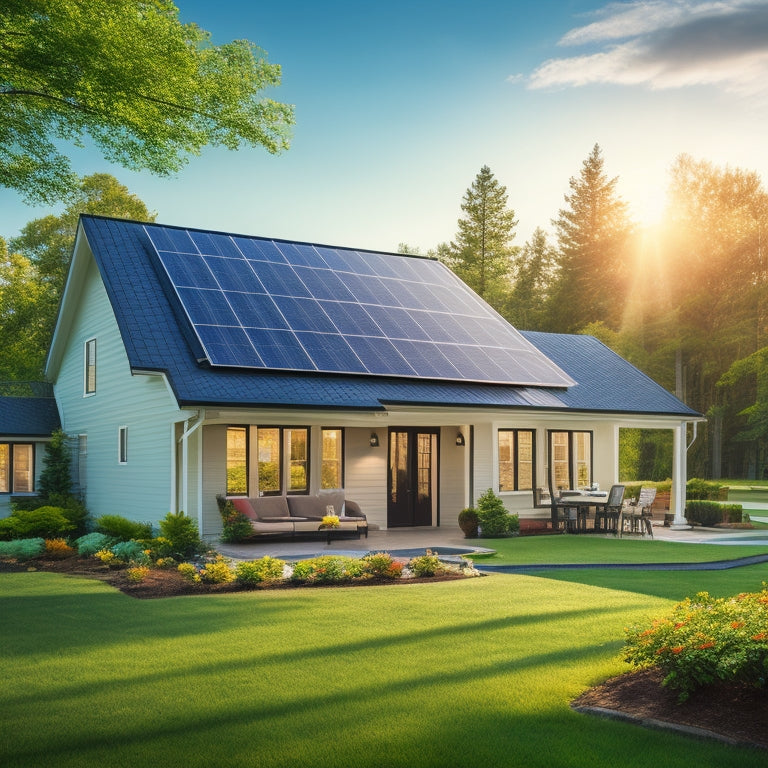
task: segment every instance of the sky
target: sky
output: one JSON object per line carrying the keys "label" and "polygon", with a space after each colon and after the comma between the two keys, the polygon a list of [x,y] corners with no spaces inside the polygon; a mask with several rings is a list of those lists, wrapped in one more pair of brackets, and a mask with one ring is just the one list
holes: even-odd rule
{"label": "sky", "polygon": [[[295,105],[296,121],[289,151],[273,157],[261,149],[207,149],[171,179],[111,166],[90,148],[70,152],[77,173],[110,172],[146,203],[161,223],[393,252],[401,242],[423,252],[455,237],[462,196],[485,164],[506,189],[518,222],[514,244],[522,246],[538,226],[550,232],[570,184],[595,144],[601,145],[607,176],[618,178],[617,190],[639,222],[651,221],[662,209],[670,168],[680,154],[757,173],[767,183],[768,167],[768,0],[655,0],[609,3],[580,0],[284,0],[278,4],[246,0],[176,0],[183,18],[209,31],[215,44],[242,37],[257,43],[282,70],[282,85],[269,96]],[[26,205],[14,191],[0,189],[0,236],[13,237],[29,221],[57,210]]]}

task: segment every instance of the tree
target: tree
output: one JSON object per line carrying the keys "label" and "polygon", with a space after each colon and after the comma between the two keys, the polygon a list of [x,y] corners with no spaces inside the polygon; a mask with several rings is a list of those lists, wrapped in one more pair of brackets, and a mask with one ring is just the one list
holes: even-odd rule
{"label": "tree", "polygon": [[168,0],[2,0],[0,14],[0,185],[15,189],[29,202],[49,203],[66,198],[75,180],[68,159],[58,148],[61,141],[81,145],[88,135],[108,160],[133,170],[146,169],[161,176],[174,172],[207,145],[236,149],[243,145],[261,146],[274,154],[288,147],[288,130],[293,121],[293,107],[263,97],[261,92],[280,84],[280,66],[268,63],[264,53],[246,39],[215,46],[211,44],[209,34],[194,24],[181,24],[176,7]]}
{"label": "tree", "polygon": [[626,258],[632,227],[628,217],[627,205],[616,193],[617,178],[609,179],[605,174],[600,147],[596,144],[583,164],[580,176],[570,178],[571,195],[565,195],[567,207],[560,210],[558,218],[552,222],[556,228],[559,245],[559,274],[552,296],[552,313],[557,331],[578,331],[590,322],[601,320],[614,328],[618,327],[622,303],[625,296]]}
{"label": "tree", "polygon": [[11,254],[0,252],[0,336],[5,340],[0,355],[0,379],[39,379],[54,327],[60,299],[68,271],[80,213],[86,213],[153,222],[156,214],[148,211],[145,204],[109,174],[94,174],[81,180],[65,210],[58,216],[49,215],[29,222],[18,237],[11,240]]}
{"label": "tree", "polygon": [[525,244],[513,261],[513,288],[511,292],[505,316],[514,326],[524,329],[543,330],[547,322],[547,303],[556,265],[557,250],[548,243],[546,234],[543,229],[537,228],[530,239]]}
{"label": "tree", "polygon": [[451,242],[444,260],[453,271],[477,293],[498,308],[508,292],[513,258],[517,251],[511,244],[516,223],[514,211],[508,208],[506,188],[499,184],[488,166],[483,166],[471,186],[465,192],[461,206],[465,217],[458,220],[458,231],[455,241]]}

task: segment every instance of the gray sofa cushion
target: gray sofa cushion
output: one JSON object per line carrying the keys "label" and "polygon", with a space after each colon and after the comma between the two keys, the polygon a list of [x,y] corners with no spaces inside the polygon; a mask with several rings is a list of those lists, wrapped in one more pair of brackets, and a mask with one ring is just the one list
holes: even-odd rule
{"label": "gray sofa cushion", "polygon": [[287,499],[288,508],[291,516],[304,518],[321,520],[326,513],[321,501],[317,496],[288,496]]}
{"label": "gray sofa cushion", "polygon": [[254,511],[259,518],[264,519],[279,517],[282,518],[288,518],[290,513],[285,496],[265,496],[256,498],[249,500]]}

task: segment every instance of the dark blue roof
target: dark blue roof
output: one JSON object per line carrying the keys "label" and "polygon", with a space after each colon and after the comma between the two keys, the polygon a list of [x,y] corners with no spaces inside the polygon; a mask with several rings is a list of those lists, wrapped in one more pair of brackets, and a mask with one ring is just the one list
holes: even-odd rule
{"label": "dark blue roof", "polygon": [[53,431],[61,427],[56,401],[52,398],[16,397],[0,397],[0,437],[49,437]]}
{"label": "dark blue roof", "polygon": [[526,333],[522,334],[579,384],[574,388],[560,389],[358,375],[292,373],[238,369],[215,369],[200,362],[200,346],[184,318],[179,317],[165,291],[154,265],[153,248],[141,223],[83,215],[80,222],[110,298],[131,367],[136,370],[165,372],[180,406],[248,406],[292,408],[381,409],[388,404],[413,404],[469,407],[527,408],[660,414],[694,416],[694,412],[617,355],[590,337]]}

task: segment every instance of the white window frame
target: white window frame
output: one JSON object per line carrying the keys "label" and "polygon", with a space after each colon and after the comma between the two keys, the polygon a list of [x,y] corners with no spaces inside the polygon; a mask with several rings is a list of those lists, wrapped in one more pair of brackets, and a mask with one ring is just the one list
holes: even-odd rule
{"label": "white window frame", "polygon": [[[83,397],[90,397],[96,394],[97,386],[97,342],[96,337],[91,337],[84,342],[83,353],[84,372],[83,387]],[[91,368],[93,373],[93,386],[89,389],[90,375]],[[92,360],[90,352],[92,344]]]}
{"label": "white window frame", "polygon": [[118,427],[118,464],[124,465],[128,463],[128,428],[125,424]]}

